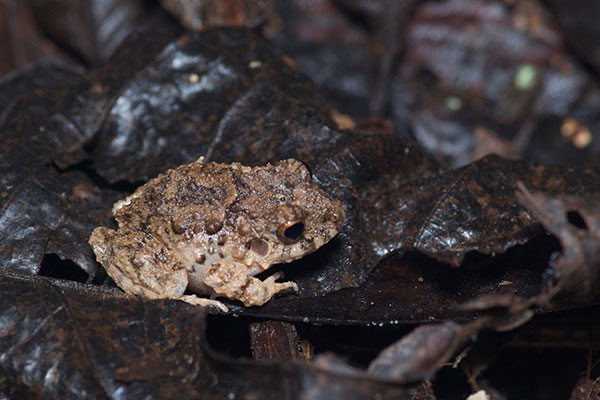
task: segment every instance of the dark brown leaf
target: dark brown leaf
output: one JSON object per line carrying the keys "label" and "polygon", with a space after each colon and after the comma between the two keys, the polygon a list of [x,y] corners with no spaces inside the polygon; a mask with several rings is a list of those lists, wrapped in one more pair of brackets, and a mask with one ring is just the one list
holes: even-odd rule
{"label": "dark brown leaf", "polygon": [[164,398],[228,398],[242,396],[264,399],[296,398],[327,399],[335,398],[362,399],[369,393],[380,393],[382,399],[409,399],[413,390],[375,381],[360,372],[341,375],[303,362],[253,362],[249,360],[233,360],[219,355],[206,348],[204,341],[204,314],[195,307],[176,301],[138,301],[122,294],[94,289],[85,285],[57,285],[49,280],[36,277],[24,278],[4,275],[0,280],[0,318],[3,322],[0,338],[0,392],[12,398],[79,398],[87,396],[94,398],[137,398],[149,396]]}
{"label": "dark brown leaf", "polygon": [[135,27],[142,15],[143,5],[141,0],[35,0],[30,2],[34,13],[41,26],[55,39],[76,52],[89,62],[97,63],[108,58],[122,41]]}
{"label": "dark brown leaf", "polygon": [[[111,294],[80,285],[58,286],[43,278],[26,279],[4,275],[0,280],[0,314],[4,323],[0,342],[1,352],[0,363],[4,378],[1,382],[2,392],[10,396],[32,398],[36,396],[60,398],[76,398],[86,394],[94,398],[113,398],[118,391],[127,396],[154,391],[166,393],[176,393],[175,388],[181,387],[181,380],[191,380],[202,366],[202,353],[198,337],[203,331],[204,315],[195,308],[189,308],[173,302],[152,303],[129,301],[126,296]],[[136,369],[143,354],[147,359],[154,355],[154,369],[158,365],[167,375],[150,381],[140,379],[144,373],[138,370],[134,383],[128,386],[118,382],[124,368]],[[184,319],[171,318],[175,308]],[[198,331],[186,329],[191,320]],[[206,378],[207,374],[200,374],[200,381]],[[107,317],[113,322],[105,323]]]}
{"label": "dark brown leaf", "polygon": [[220,27],[224,26],[237,27],[252,27],[256,26],[266,18],[272,11],[270,11],[270,0],[263,1],[259,0],[161,0],[162,5],[178,19],[180,23],[190,30],[197,31],[213,27]]}
{"label": "dark brown leaf", "polygon": [[536,228],[536,221],[517,203],[514,193],[517,180],[522,180],[529,187],[554,193],[566,192],[575,194],[585,191],[591,194],[600,191],[600,177],[595,169],[576,169],[552,166],[533,165],[522,161],[510,161],[494,156],[489,156],[467,166],[449,171],[432,178],[411,182],[394,191],[375,193],[361,216],[371,234],[377,253],[381,255],[400,249],[420,251],[439,260],[458,265],[469,251],[476,251],[486,254],[496,254],[530,239]]}
{"label": "dark brown leaf", "polygon": [[[295,1],[274,1],[273,6],[283,22],[275,32],[267,32],[275,44],[293,59],[300,70],[311,78],[325,98],[326,104],[331,108],[352,116],[353,120],[365,119],[371,115],[370,100],[377,82],[374,72],[377,71],[378,63],[377,44],[373,44],[373,37],[360,24],[356,24],[351,13],[345,13],[334,0],[322,0],[310,2],[294,0]],[[377,9],[381,4],[374,4]]]}
{"label": "dark brown leaf", "polygon": [[599,281],[600,275],[598,271],[600,267],[600,208],[598,204],[598,196],[591,191],[582,192],[580,197],[572,197],[573,192],[565,191],[571,195],[553,195],[545,193],[531,193],[525,184],[521,182],[519,186],[518,199],[543,225],[550,232],[560,240],[562,247],[562,255],[550,264],[553,270],[556,286],[550,290],[550,295],[554,296],[561,292],[579,297],[590,298],[598,294],[600,290]]}
{"label": "dark brown leaf", "polygon": [[[587,67],[576,61],[566,50],[556,22],[540,1],[520,1],[509,4],[501,1],[485,1],[474,4],[467,0],[451,0],[441,2],[419,2],[406,32],[406,49],[399,63],[391,87],[391,107],[396,125],[408,124],[418,142],[446,166],[458,167],[475,160],[478,152],[519,154],[521,158],[542,163],[572,165],[598,165],[598,83]],[[582,3],[557,6],[566,16],[586,13],[582,20],[570,18],[577,31],[593,32],[597,7],[584,7]],[[500,140],[495,143],[501,147],[482,149],[475,133],[482,128],[489,130]],[[578,122],[582,133],[577,142],[563,129],[570,119]],[[592,50],[594,35],[580,35],[578,43]]]}
{"label": "dark brown leaf", "polygon": [[472,325],[460,325],[453,322],[447,322],[442,324],[425,325],[418,327],[399,341],[383,350],[369,366],[368,372],[371,376],[386,380],[393,380],[399,382],[407,382],[421,380],[431,375],[452,357],[468,340],[470,335],[478,330]]}
{"label": "dark brown leaf", "polygon": [[71,260],[81,267],[89,276],[87,280],[92,280],[98,273],[98,266],[86,240],[97,225],[107,223],[110,219],[110,212],[105,207],[121,197],[121,193],[108,189],[100,190],[87,176],[80,172],[58,172],[54,167],[48,167],[41,170],[36,174],[10,188],[5,188],[0,194],[4,204],[1,210],[0,227],[0,263],[1,269],[26,270],[32,273],[39,273],[44,255],[55,254],[62,259]]}
{"label": "dark brown leaf", "polygon": [[38,91],[38,95],[43,90],[49,88],[58,88],[67,84],[71,80],[79,78],[83,71],[76,67],[50,61],[32,64],[25,68],[14,71],[0,79],[0,127],[4,124],[5,120],[10,117],[18,105],[20,97],[34,90]]}
{"label": "dark brown leaf", "polygon": [[[77,262],[93,279],[98,266],[86,243],[92,228],[109,221],[111,204],[123,194],[107,187],[98,188],[95,180],[80,171],[68,170],[69,166],[80,162],[85,156],[82,147],[91,139],[103,120],[105,107],[119,90],[120,80],[128,78],[152,56],[152,46],[144,47],[144,58],[140,53],[130,50],[127,43],[119,53],[119,59],[90,75],[81,75],[79,71],[46,64],[36,68],[30,68],[3,81],[2,86],[13,97],[4,99],[4,108],[0,121],[0,229],[3,233],[0,248],[0,268],[15,268],[37,273],[44,254],[53,254]],[[158,30],[154,38],[150,35],[144,37],[151,45],[157,46],[169,37],[166,30]],[[126,56],[132,57],[131,61],[123,62]],[[43,78],[35,75],[44,72]]]}
{"label": "dark brown leaf", "polygon": [[[290,296],[272,299],[262,307],[245,308],[239,303],[226,303],[234,314],[247,315],[326,324],[357,324],[382,327],[415,322],[422,323],[443,320],[466,320],[482,315],[482,308],[466,310],[460,305],[487,295],[507,296],[507,300],[499,310],[499,316],[488,327],[493,328],[502,324],[507,326],[519,321],[525,321],[528,311],[527,305],[516,307],[514,316],[511,307],[515,298],[534,299],[544,292],[543,272],[547,269],[551,254],[559,249],[558,242],[541,232],[525,245],[518,245],[495,257],[480,255],[469,255],[460,268],[453,268],[419,254],[409,252],[400,258],[393,256],[387,257],[369,274],[365,282],[354,288],[346,288],[318,297]],[[570,306],[579,304],[571,301]]]}
{"label": "dark brown leaf", "polygon": [[552,0],[550,3],[556,15],[564,30],[565,36],[569,43],[578,55],[592,65],[596,70],[600,70],[600,31],[596,23],[597,19],[600,14],[600,4],[596,3],[588,3],[584,0],[576,0],[570,1],[568,5],[566,3],[556,0]]}
{"label": "dark brown leaf", "polygon": [[30,5],[28,1],[11,0],[3,0],[0,4],[0,78],[4,77],[6,73],[49,58],[60,59],[66,58],[62,51],[50,40],[43,35],[32,13]]}

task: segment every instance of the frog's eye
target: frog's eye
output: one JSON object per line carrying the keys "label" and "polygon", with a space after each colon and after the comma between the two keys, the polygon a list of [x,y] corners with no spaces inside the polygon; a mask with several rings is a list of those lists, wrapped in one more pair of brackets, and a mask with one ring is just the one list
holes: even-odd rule
{"label": "frog's eye", "polygon": [[287,244],[293,243],[300,239],[304,231],[304,223],[301,221],[292,220],[280,225],[276,232],[278,238],[283,242]]}

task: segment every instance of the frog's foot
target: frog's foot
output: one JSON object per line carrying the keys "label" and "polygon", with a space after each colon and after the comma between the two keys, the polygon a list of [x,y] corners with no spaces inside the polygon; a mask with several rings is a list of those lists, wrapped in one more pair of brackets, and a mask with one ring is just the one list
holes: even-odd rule
{"label": "frog's foot", "polygon": [[236,274],[239,268],[234,265],[230,266],[225,266],[215,265],[209,269],[208,274],[204,277],[203,282],[214,290],[214,292],[232,299],[241,301],[246,306],[260,306],[264,304],[272,298],[274,294],[284,290],[291,289],[298,290],[297,284],[293,282],[277,282],[275,281],[284,275],[281,273],[274,274],[263,281],[252,276]]}
{"label": "frog's foot", "polygon": [[183,295],[177,299],[190,304],[199,306],[203,307],[216,309],[224,313],[228,313],[229,310],[227,306],[221,302],[217,300],[208,299],[199,297],[194,295]]}
{"label": "frog's foot", "polygon": [[257,305],[258,306],[262,305],[272,298],[273,295],[279,292],[289,289],[293,289],[294,291],[298,291],[298,287],[296,283],[291,281],[285,282],[276,282],[277,279],[283,277],[283,273],[279,272],[270,276],[263,281],[253,278],[256,282],[253,281],[245,290],[242,297],[238,300],[242,301],[245,306]]}
{"label": "frog's foot", "polygon": [[266,285],[270,286],[274,288],[273,294],[289,289],[292,289],[297,292],[299,290],[298,285],[294,282],[290,281],[284,282],[277,282],[275,281],[284,277],[283,272],[276,272],[263,281],[262,283]]}

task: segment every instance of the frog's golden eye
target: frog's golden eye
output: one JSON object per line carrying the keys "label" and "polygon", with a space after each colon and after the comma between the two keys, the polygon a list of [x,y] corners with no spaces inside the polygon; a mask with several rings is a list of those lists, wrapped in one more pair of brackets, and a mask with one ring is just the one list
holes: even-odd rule
{"label": "frog's golden eye", "polygon": [[300,239],[304,231],[304,224],[302,221],[292,220],[284,223],[279,226],[276,232],[278,238],[283,242],[287,244],[293,243]]}

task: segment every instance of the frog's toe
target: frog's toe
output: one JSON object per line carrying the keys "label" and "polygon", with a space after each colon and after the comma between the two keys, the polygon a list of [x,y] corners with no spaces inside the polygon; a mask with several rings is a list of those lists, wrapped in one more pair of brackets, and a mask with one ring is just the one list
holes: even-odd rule
{"label": "frog's toe", "polygon": [[221,302],[217,300],[208,299],[199,297],[194,295],[183,295],[177,299],[193,305],[214,309],[215,309],[223,313],[228,313],[229,310],[227,306]]}
{"label": "frog's toe", "polygon": [[297,292],[299,290],[298,286],[295,282],[289,281],[287,282],[277,283],[278,288],[278,292],[281,291],[289,289],[292,289]]}

